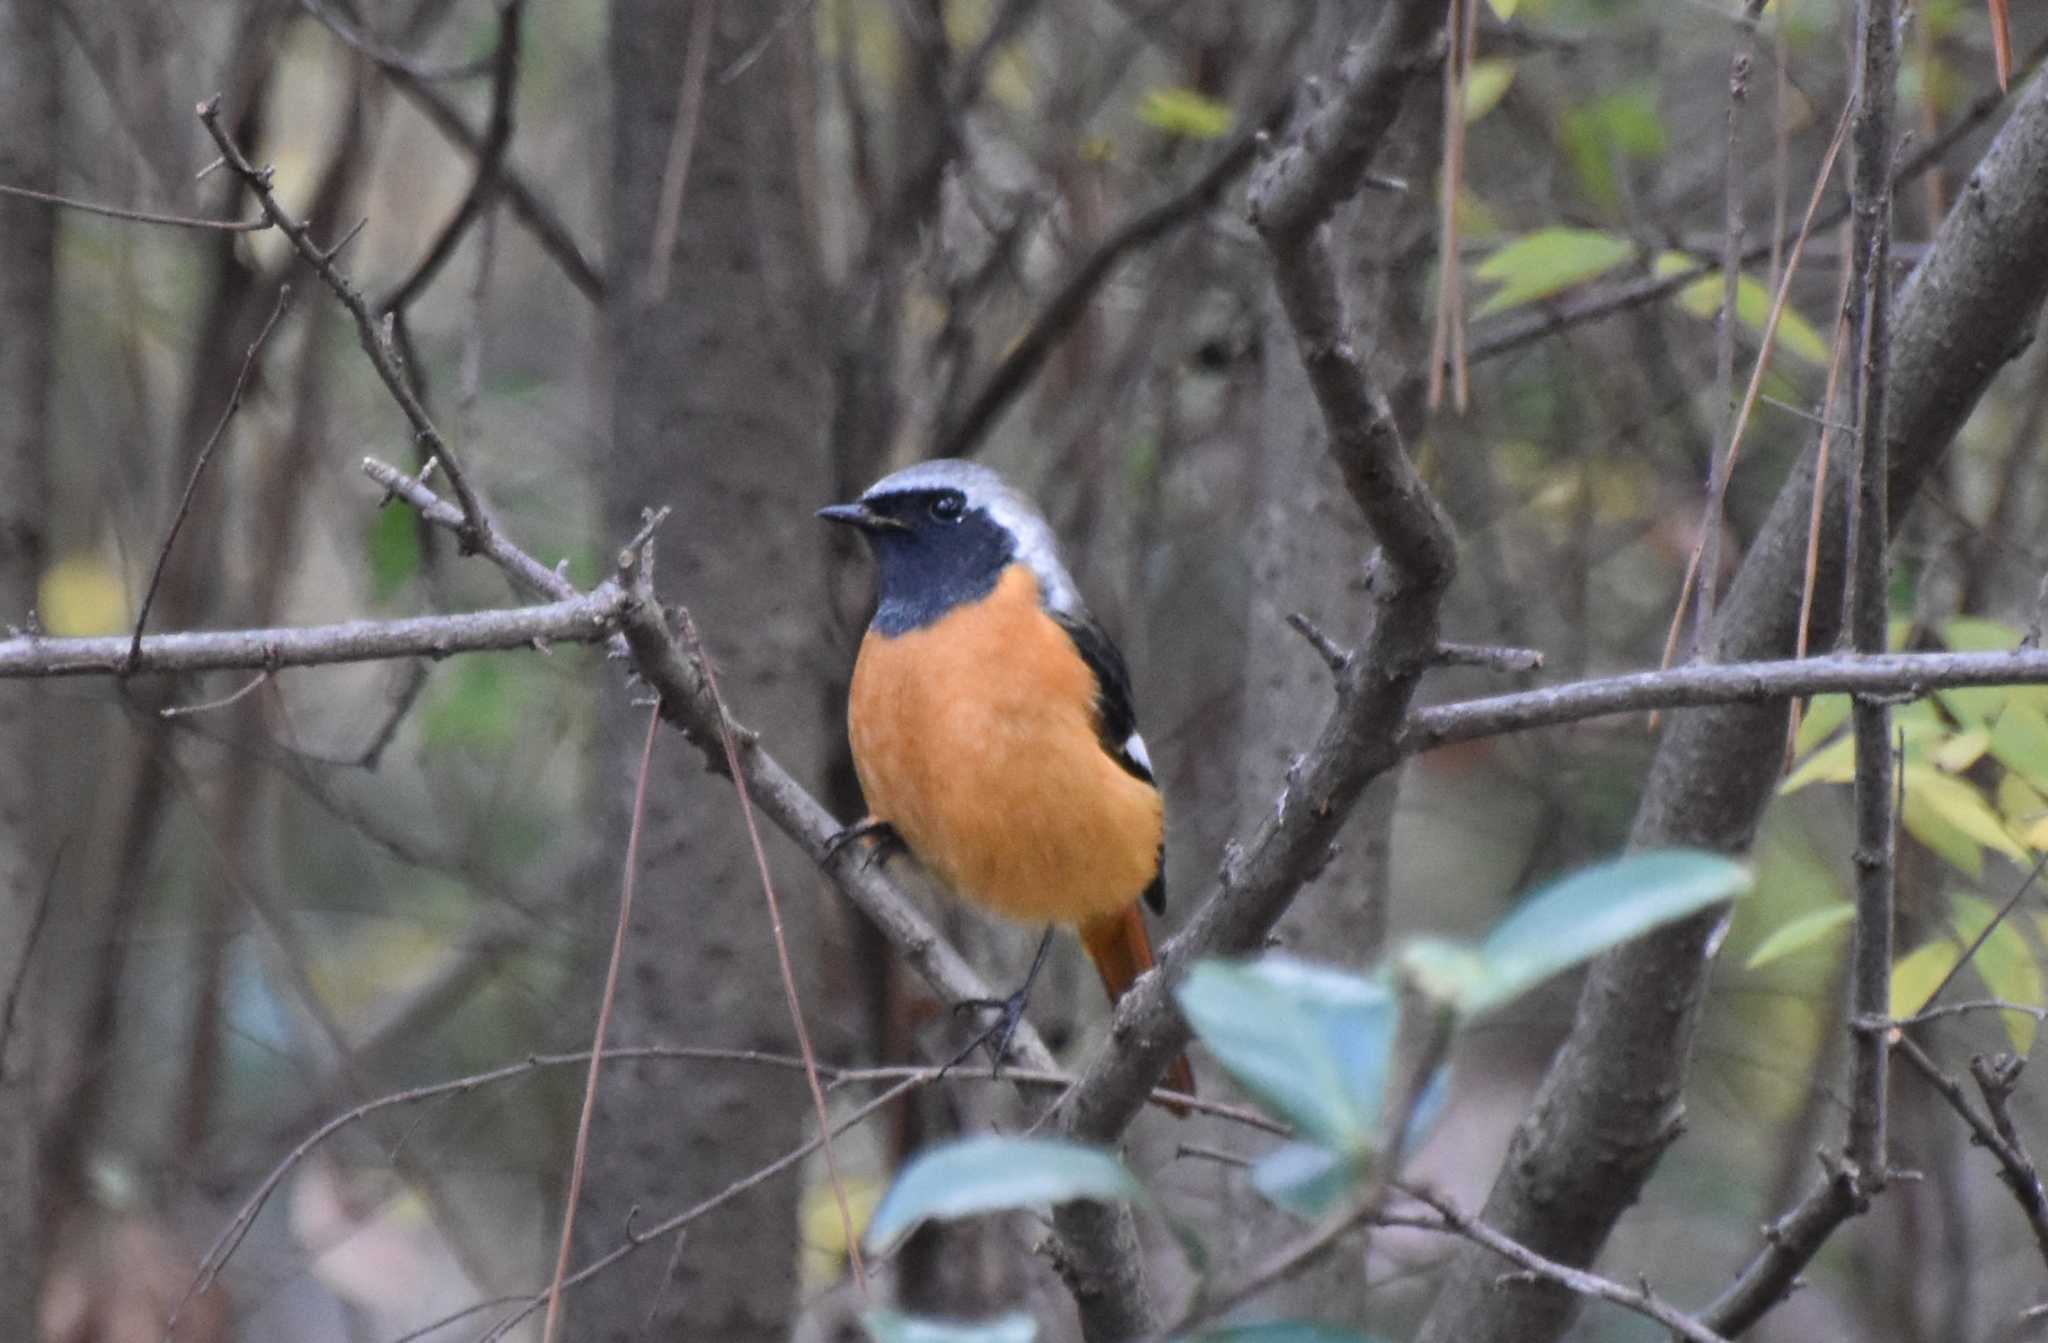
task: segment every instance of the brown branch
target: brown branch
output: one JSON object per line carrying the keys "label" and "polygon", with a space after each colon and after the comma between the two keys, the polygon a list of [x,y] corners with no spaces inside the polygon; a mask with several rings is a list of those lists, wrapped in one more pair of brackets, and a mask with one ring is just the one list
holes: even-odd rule
{"label": "brown branch", "polygon": [[1973,1057],[1971,1070],[1989,1109],[1989,1118],[1976,1112],[1959,1081],[1948,1075],[1919,1044],[1903,1032],[1865,1031],[1893,1048],[1929,1082],[1972,1131],[1973,1141],[1988,1150],[2000,1165],[2000,1177],[2012,1193],[2028,1223],[2044,1262],[2048,1262],[2048,1194],[2044,1194],[2040,1178],[2014,1127],[2008,1109],[2009,1096],[2025,1061],[2011,1055]]}
{"label": "brown branch", "polygon": [[203,230],[231,232],[256,232],[273,227],[272,221],[264,217],[248,220],[219,220],[176,215],[102,204],[12,185],[0,184],[0,194],[130,222]]}
{"label": "brown branch", "polygon": [[[1385,399],[1349,342],[1350,328],[1323,224],[1340,201],[1357,190],[1415,75],[1429,68],[1444,15],[1440,0],[1393,0],[1344,62],[1336,95],[1255,172],[1248,192],[1252,218],[1271,255],[1275,283],[1301,352],[1334,458],[1383,550],[1373,567],[1373,616],[1365,642],[1337,678],[1336,705],[1317,741],[1246,849],[1231,846],[1216,888],[1162,955],[1160,971],[1142,978],[1117,1006],[1108,1049],[1098,1055],[1060,1114],[1063,1133],[1084,1142],[1113,1142],[1135,1115],[1154,1081],[1187,1041],[1188,1029],[1173,1008],[1168,989],[1195,957],[1254,949],[1322,862],[1337,830],[1372,779],[1399,760],[1396,740],[1416,686],[1436,655],[1439,605],[1455,570],[1455,544],[1447,518],[1414,469]],[[1066,1250],[1062,1262],[1090,1343],[1143,1336],[1155,1324],[1124,1215],[1091,1203],[1070,1203],[1054,1209],[1055,1227]]]}
{"label": "brown branch", "polygon": [[300,256],[312,267],[355,320],[362,349],[408,421],[421,450],[441,464],[460,503],[464,522],[457,534],[465,554],[485,547],[492,529],[452,449],[432,423],[401,365],[388,333],[372,313],[359,291],[334,265],[332,254],[313,243],[308,226],[293,219],[274,197],[270,169],[256,170],[220,124],[218,96],[200,105],[197,114],[231,170],[254,192],[266,215],[282,229]]}
{"label": "brown branch", "polygon": [[244,391],[259,354],[289,303],[292,291],[288,284],[279,284],[276,305],[248,347],[219,420],[198,454],[163,542],[138,611],[130,645],[130,662],[139,659],[146,621],[160,589],[174,544],[191,510],[199,484],[229,424],[241,406]]}
{"label": "brown branch", "polygon": [[547,1294],[547,1308],[542,1337],[543,1343],[553,1343],[560,1320],[560,1297],[571,1251],[574,1225],[583,1182],[601,1065],[627,939],[637,879],[639,852],[652,757],[659,730],[659,713],[650,712],[635,784],[627,843],[622,865],[621,890],[613,938],[603,984],[573,1146],[572,1161],[553,1276]]}
{"label": "brown branch", "polygon": [[[858,1293],[865,1300],[868,1295],[868,1279],[858,1242],[859,1238],[830,1135],[830,1117],[807,1024],[802,1009],[781,910],[744,771],[736,732],[717,686],[715,670],[687,610],[677,612],[685,648],[703,670],[706,690],[719,719],[720,745],[741,806],[742,815],[767,908],[780,978],[821,1134],[827,1135],[822,1147],[829,1184],[836,1203]],[[652,598],[651,575],[644,563],[635,569],[643,598]]]}
{"label": "brown branch", "polygon": [[[498,170],[499,186],[506,204],[571,283],[591,302],[603,302],[607,281],[576,240],[558,211],[544,199],[537,187],[510,162],[504,162]],[[390,54],[361,48],[394,85],[450,141],[474,158],[482,158],[486,136],[471,127],[459,109],[426,73],[417,72],[406,62],[386,59]],[[323,8],[312,11],[331,31],[335,31]],[[346,43],[349,39],[336,30],[335,35]]]}
{"label": "brown branch", "polygon": [[929,455],[936,457],[970,456],[979,449],[991,429],[1045,363],[1062,338],[1086,312],[1091,301],[1126,257],[1155,243],[1212,205],[1223,190],[1250,162],[1264,128],[1245,131],[1194,181],[1150,207],[1138,212],[1109,235],[1072,270],[977,389],[956,422],[939,430]]}
{"label": "brown branch", "polygon": [[1399,1185],[1400,1190],[1438,1213],[1435,1219],[1400,1217],[1382,1218],[1382,1225],[1410,1227],[1460,1236],[1516,1265],[1523,1272],[1555,1284],[1578,1295],[1615,1304],[1653,1320],[1692,1343],[1728,1343],[1725,1336],[1699,1319],[1685,1314],[1643,1286],[1628,1288],[1611,1280],[1547,1258],[1502,1233],[1425,1186]]}
{"label": "brown branch", "polygon": [[[441,270],[470,226],[492,206],[498,197],[513,131],[513,117],[519,73],[520,31],[524,0],[503,0],[499,12],[499,34],[491,65],[493,77],[489,117],[482,140],[475,151],[476,169],[469,189],[410,274],[375,306],[380,314],[398,312],[409,306]],[[346,237],[331,250],[335,251],[345,244]]]}

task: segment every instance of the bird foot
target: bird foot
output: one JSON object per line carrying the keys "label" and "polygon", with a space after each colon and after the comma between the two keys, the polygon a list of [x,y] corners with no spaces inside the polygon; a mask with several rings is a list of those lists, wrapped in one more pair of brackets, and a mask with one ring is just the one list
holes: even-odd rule
{"label": "bird foot", "polygon": [[1029,1004],[1029,983],[1006,998],[967,999],[954,1003],[953,1012],[962,1015],[975,1012],[995,1013],[995,1019],[944,1067],[950,1069],[964,1062],[979,1049],[988,1048],[992,1059],[992,1077],[1000,1077],[1003,1066],[1009,1059],[1011,1046]]}
{"label": "bird foot", "polygon": [[849,844],[865,838],[873,838],[874,842],[862,860],[862,867],[867,868],[885,854],[903,850],[907,847],[900,834],[890,822],[873,816],[868,816],[840,829],[826,840],[824,858],[829,863]]}

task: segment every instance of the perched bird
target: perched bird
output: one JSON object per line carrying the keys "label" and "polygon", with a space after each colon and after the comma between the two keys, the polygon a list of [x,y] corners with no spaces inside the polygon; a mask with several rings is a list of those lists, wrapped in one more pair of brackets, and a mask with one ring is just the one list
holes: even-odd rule
{"label": "perched bird", "polygon": [[[1129,674],[1119,650],[1090,616],[1057,553],[1052,529],[1030,501],[985,466],[943,458],[904,469],[876,483],[855,502],[820,509],[819,516],[860,529],[879,564],[879,600],[853,672],[848,711],[849,743],[870,814],[846,835],[892,831],[955,895],[1012,920],[1049,925],[1022,990],[1008,1000],[996,1047],[999,1058],[1057,926],[1074,928],[1114,1003],[1155,960],[1140,903],[1164,910],[1164,807],[1132,707]],[[1169,1087],[1193,1094],[1193,1075],[1184,1056],[1166,1074]]]}

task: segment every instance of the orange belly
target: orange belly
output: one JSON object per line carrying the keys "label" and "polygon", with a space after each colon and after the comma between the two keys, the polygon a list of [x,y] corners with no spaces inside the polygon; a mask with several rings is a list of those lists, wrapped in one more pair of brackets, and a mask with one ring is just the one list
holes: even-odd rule
{"label": "orange belly", "polygon": [[1124,770],[1101,746],[1094,721],[1095,678],[1064,631],[1040,611],[1038,586],[1026,568],[1012,564],[989,597],[900,636],[866,634],[852,680],[848,735],[870,813],[892,824],[914,853],[963,899],[1019,921],[1073,924],[1121,911],[1136,902],[1158,872],[1164,808],[1156,788]]}

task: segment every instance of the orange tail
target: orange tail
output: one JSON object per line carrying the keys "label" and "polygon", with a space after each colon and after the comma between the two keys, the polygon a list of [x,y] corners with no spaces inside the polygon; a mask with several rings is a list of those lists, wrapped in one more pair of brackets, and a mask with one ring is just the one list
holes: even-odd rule
{"label": "orange tail", "polygon": [[[1112,1004],[1118,1001],[1141,974],[1155,966],[1153,953],[1140,905],[1134,902],[1122,913],[1092,920],[1079,925],[1078,932],[1084,947],[1100,975]],[[1196,1094],[1194,1077],[1188,1059],[1183,1055],[1174,1060],[1162,1080],[1168,1088],[1190,1095]],[[1186,1117],[1185,1107],[1171,1106],[1175,1114]]]}

